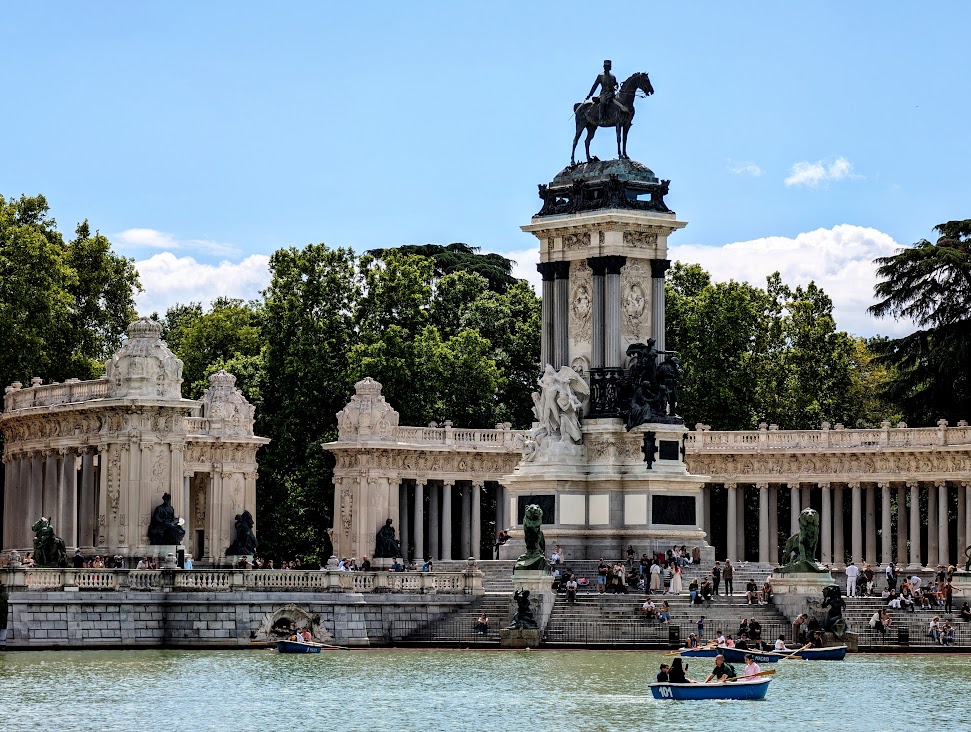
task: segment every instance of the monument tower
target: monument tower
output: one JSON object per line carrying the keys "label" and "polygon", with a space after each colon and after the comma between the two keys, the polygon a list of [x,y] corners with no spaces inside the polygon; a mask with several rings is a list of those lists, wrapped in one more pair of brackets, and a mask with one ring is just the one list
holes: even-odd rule
{"label": "monument tower", "polygon": [[[676,355],[665,351],[665,279],[668,236],[687,225],[664,203],[671,181],[658,179],[651,169],[626,157],[626,141],[637,89],[648,95],[654,92],[647,74],[638,73],[625,80],[604,110],[599,97],[576,105],[577,140],[586,128],[587,163],[572,163],[539,188],[542,206],[523,229],[539,239],[542,282],[541,390],[534,395],[537,421],[520,466],[503,481],[510,491],[510,513],[520,525],[525,505],[537,502],[543,509],[547,542],[559,543],[570,558],[620,557],[629,544],[639,553],[668,549],[673,544],[697,546],[710,555],[702,526],[704,476],[689,476],[684,461],[685,426],[677,413],[677,380],[681,370]],[[589,154],[589,141],[599,126],[617,130],[618,158],[602,162]],[[597,83],[604,89],[615,84],[608,61]],[[517,541],[503,555],[515,556]]]}

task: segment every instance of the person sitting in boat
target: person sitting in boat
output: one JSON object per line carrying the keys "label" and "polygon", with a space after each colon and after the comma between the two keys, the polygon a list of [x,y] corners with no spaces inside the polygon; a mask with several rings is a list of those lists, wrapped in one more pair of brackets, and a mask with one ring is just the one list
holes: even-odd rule
{"label": "person sitting in boat", "polygon": [[699,641],[697,636],[693,633],[688,635],[687,646],[690,650],[691,649],[699,647]]}
{"label": "person sitting in boat", "polygon": [[312,643],[312,635],[309,629],[305,628],[297,634],[301,642],[308,643]]}
{"label": "person sitting in boat", "polygon": [[823,648],[823,639],[822,635],[820,631],[815,631],[811,639],[810,644],[811,648]]}
{"label": "person sitting in boat", "polygon": [[724,643],[725,647],[732,648],[736,648],[736,643],[731,634],[729,634],[726,638]]}
{"label": "person sitting in boat", "polygon": [[774,646],[774,650],[778,652],[780,651],[782,652],[786,651],[786,643],[784,635],[780,635],[776,641]]}
{"label": "person sitting in boat", "polygon": [[755,661],[753,654],[745,654],[744,659],[746,664],[744,668],[743,674],[745,677],[756,676],[762,671],[759,666]]}
{"label": "person sitting in boat", "polygon": [[749,646],[747,635],[743,633],[739,637],[737,641],[735,641],[735,646],[733,647],[743,650],[748,650]]}
{"label": "person sitting in boat", "polygon": [[660,666],[659,671],[657,675],[657,682],[661,683],[665,683],[669,682],[669,675],[670,665],[663,662]]}
{"label": "person sitting in boat", "polygon": [[726,663],[722,654],[718,654],[715,658],[715,665],[712,671],[705,680],[705,684],[713,680],[721,682],[736,677],[735,668],[730,664]]}
{"label": "person sitting in boat", "polygon": [[673,661],[668,673],[668,681],[671,683],[697,683],[686,676],[686,668],[683,664],[681,657],[677,657]]}

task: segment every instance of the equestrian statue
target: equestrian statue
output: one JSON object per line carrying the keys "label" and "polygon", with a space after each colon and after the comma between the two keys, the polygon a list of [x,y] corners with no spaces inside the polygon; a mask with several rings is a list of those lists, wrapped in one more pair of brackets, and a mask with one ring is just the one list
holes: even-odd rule
{"label": "equestrian statue", "polygon": [[[571,164],[575,165],[575,150],[582,131],[586,128],[585,148],[587,163],[598,160],[590,155],[590,143],[598,127],[614,127],[616,131],[618,151],[618,159],[629,159],[626,150],[627,138],[634,116],[634,99],[637,91],[641,91],[646,97],[655,93],[647,72],[637,72],[619,85],[611,72],[611,60],[604,60],[604,72],[599,74],[584,102],[574,105],[576,132],[571,153]],[[599,86],[601,95],[593,96]]]}

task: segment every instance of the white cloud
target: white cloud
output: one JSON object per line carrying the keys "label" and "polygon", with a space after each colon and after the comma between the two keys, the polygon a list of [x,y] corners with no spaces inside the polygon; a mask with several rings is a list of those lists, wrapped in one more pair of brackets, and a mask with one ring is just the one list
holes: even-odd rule
{"label": "white cloud", "polygon": [[251,255],[237,263],[223,261],[216,265],[201,263],[189,256],[179,257],[167,250],[135,263],[144,291],[136,297],[136,305],[140,314],[147,315],[155,311],[164,314],[167,308],[177,303],[202,302],[204,306],[219,296],[233,297],[247,300],[259,297],[259,291],[269,285],[270,275],[268,267],[269,256],[260,254]]}
{"label": "white cloud", "polygon": [[751,161],[741,162],[735,161],[730,158],[727,161],[728,170],[737,175],[750,175],[754,177],[758,177],[764,174],[764,170],[757,164]]}
{"label": "white cloud", "polygon": [[858,178],[862,177],[852,173],[852,164],[845,157],[840,157],[828,165],[823,161],[818,161],[814,163],[803,161],[793,164],[789,175],[784,182],[786,186],[805,185],[811,187],[817,187],[822,183],[841,180],[847,178]]}
{"label": "white cloud", "polygon": [[862,336],[878,334],[897,336],[912,332],[915,328],[910,321],[879,320],[867,315],[866,309],[874,303],[873,290],[876,279],[874,258],[894,253],[900,247],[889,235],[872,228],[845,224],[800,234],[794,238],[770,237],[716,246],[690,244],[670,246],[668,258],[688,263],[698,263],[710,272],[715,281],[737,280],[764,287],[766,276],[776,271],[780,272],[783,282],[791,286],[804,285],[813,280],[832,298],[837,328]]}
{"label": "white cloud", "polygon": [[157,249],[167,251],[186,251],[197,254],[204,254],[223,257],[237,256],[242,252],[238,247],[209,240],[199,239],[179,240],[172,234],[148,228],[131,228],[116,234],[113,238],[113,243],[121,249]]}
{"label": "white cloud", "polygon": [[542,278],[537,269],[537,265],[539,262],[539,248],[537,244],[537,247],[529,249],[510,252],[503,252],[499,254],[504,257],[513,261],[512,275],[518,279],[525,279],[530,283],[537,294],[541,293],[542,288],[541,284]]}

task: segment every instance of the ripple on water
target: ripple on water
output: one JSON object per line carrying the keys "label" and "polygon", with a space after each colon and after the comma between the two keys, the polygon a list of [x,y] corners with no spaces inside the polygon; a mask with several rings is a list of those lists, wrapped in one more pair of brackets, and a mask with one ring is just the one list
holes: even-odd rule
{"label": "ripple on water", "polygon": [[[144,651],[30,652],[0,653],[0,688],[4,689],[0,726],[5,732],[42,728],[62,730],[286,730],[290,732],[317,730],[417,730],[421,732],[489,730],[643,730],[658,726],[667,732],[705,729],[698,720],[717,721],[718,728],[750,727],[753,718],[787,732],[816,729],[834,724],[863,732],[906,729],[954,729],[971,679],[971,663],[964,656],[852,656],[843,662],[780,662],[766,699],[760,702],[675,702],[654,700],[646,688],[666,656],[650,652],[326,651],[318,656],[282,655],[272,651]],[[712,663],[707,659],[690,659],[688,676],[703,677]],[[853,699],[852,720],[847,722],[843,705]]]}

